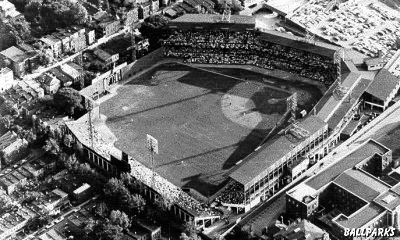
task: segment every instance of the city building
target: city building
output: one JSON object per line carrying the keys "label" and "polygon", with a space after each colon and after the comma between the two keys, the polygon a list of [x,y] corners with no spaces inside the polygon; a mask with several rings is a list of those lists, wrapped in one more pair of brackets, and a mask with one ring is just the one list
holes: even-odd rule
{"label": "city building", "polygon": [[119,21],[115,19],[108,13],[103,11],[100,11],[94,15],[93,18],[95,20],[96,26],[96,34],[100,37],[107,37],[119,31],[120,25]]}
{"label": "city building", "polygon": [[97,48],[99,49],[94,50],[94,54],[104,65],[104,67],[107,67],[115,63],[119,60],[119,53],[115,52],[116,53],[111,53],[111,51],[107,51]]}
{"label": "city building", "polygon": [[382,69],[385,65],[386,63],[383,58],[368,58],[370,59],[365,59],[364,62],[367,67],[368,71],[373,71]]}
{"label": "city building", "polygon": [[159,0],[151,0],[151,13],[154,14],[159,10]]}
{"label": "city building", "polygon": [[14,5],[15,4],[13,4],[7,0],[0,0],[0,16],[2,19],[9,18],[15,18],[22,15],[21,14],[21,13],[17,11]]}
{"label": "city building", "polygon": [[139,19],[144,19],[148,18],[151,14],[151,3],[149,2],[148,2],[144,3],[145,4],[139,6],[138,13]]}
{"label": "city building", "polygon": [[71,79],[72,79],[72,84],[75,86],[83,86],[84,78],[84,72],[79,70],[75,68],[75,65],[68,64],[64,64],[60,66],[60,70]]}
{"label": "city building", "polygon": [[16,236],[16,233],[22,229],[24,227],[25,227],[29,220],[35,217],[37,215],[33,211],[25,207],[22,207],[15,210],[5,213],[0,217],[0,239],[11,239]]}
{"label": "city building", "polygon": [[392,104],[392,101],[395,97],[400,87],[400,79],[392,74],[387,69],[383,68],[377,74],[372,82],[367,89],[364,95],[364,106],[368,106],[372,109],[377,108],[383,111]]}
{"label": "city building", "polygon": [[127,16],[124,24],[126,26],[131,26],[136,22],[139,20],[139,12],[137,7],[131,9],[127,12]]}
{"label": "city building", "polygon": [[275,234],[274,234],[273,238],[276,240],[329,240],[329,234],[309,221],[304,219],[297,222],[297,221],[291,224],[286,228],[288,229],[284,229]]}
{"label": "city building", "polygon": [[13,70],[15,76],[20,77],[22,77],[26,72],[30,72],[33,70],[32,67],[31,62],[36,58],[38,54],[35,52],[25,52],[22,50],[14,46],[13,46],[0,52],[0,56],[4,59],[8,59],[11,63],[12,64],[8,67]]}
{"label": "city building", "polygon": [[[362,229],[384,227],[393,227],[397,229],[400,227],[399,216],[400,197],[399,193],[400,179],[397,178],[399,169],[396,165],[392,158],[392,151],[375,140],[369,139],[341,159],[333,165],[307,180],[286,193],[286,211],[294,217],[312,219],[317,224],[321,224],[338,239],[357,239],[352,237],[345,237],[343,233],[346,228],[358,228]],[[375,239],[372,235],[364,239]]]}
{"label": "city building", "polygon": [[14,77],[13,72],[12,70],[6,67],[1,69],[0,70],[0,93],[5,91],[6,90],[10,89],[13,85],[14,81]]}
{"label": "city building", "polygon": [[50,73],[42,73],[37,79],[37,80],[41,85],[41,86],[44,90],[46,94],[51,95],[55,94],[61,86],[61,81],[58,79],[53,75]]}
{"label": "city building", "polygon": [[61,81],[61,86],[64,87],[68,87],[72,85],[73,83],[73,79],[66,74],[58,67],[57,67],[49,70],[48,72],[53,75],[58,79]]}
{"label": "city building", "polygon": [[42,37],[40,40],[46,47],[50,48],[52,52],[52,56],[55,58],[57,58],[63,53],[62,42],[61,40],[51,35],[49,35]]}
{"label": "city building", "polygon": [[146,239],[151,240],[157,240],[161,239],[161,227],[150,220],[146,219],[136,219],[134,222],[134,226],[141,228],[146,232],[149,237]]}

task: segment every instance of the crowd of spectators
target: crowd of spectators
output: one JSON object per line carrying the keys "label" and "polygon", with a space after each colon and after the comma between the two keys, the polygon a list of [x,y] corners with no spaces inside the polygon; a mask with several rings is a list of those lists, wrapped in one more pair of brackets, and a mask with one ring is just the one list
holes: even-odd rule
{"label": "crowd of spectators", "polygon": [[237,182],[234,182],[225,189],[215,200],[216,201],[221,203],[230,204],[244,204],[245,199],[244,190],[244,186]]}
{"label": "crowd of spectators", "polygon": [[140,181],[146,185],[153,188],[156,192],[160,194],[165,201],[172,205],[175,204],[181,208],[193,213],[197,216],[208,216],[219,215],[219,212],[218,212],[204,204],[202,204],[191,196],[156,173],[154,173],[154,178],[152,170],[146,167],[137,161],[131,159],[131,176]]}
{"label": "crowd of spectators", "polygon": [[334,82],[336,69],[333,60],[319,55],[293,48],[269,42],[261,37],[254,31],[240,32],[218,31],[184,31],[177,30],[172,32],[168,39],[164,40],[165,56],[170,57],[183,58],[185,62],[191,63],[214,64],[227,64],[252,65],[270,70],[279,69],[305,77],[322,82],[328,86]]}

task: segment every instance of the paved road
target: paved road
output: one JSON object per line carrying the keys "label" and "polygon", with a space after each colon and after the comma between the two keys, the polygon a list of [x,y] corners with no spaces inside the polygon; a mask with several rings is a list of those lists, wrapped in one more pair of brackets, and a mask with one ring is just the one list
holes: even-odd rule
{"label": "paved road", "polygon": [[30,74],[26,74],[23,78],[23,80],[27,80],[36,78],[43,73],[51,69],[64,64],[70,61],[71,61],[78,56],[84,51],[91,49],[93,49],[115,37],[125,33],[127,32],[127,28],[122,29],[116,33],[107,37],[98,39],[95,43],[76,53],[61,60],[54,63],[50,66],[46,67],[41,67],[36,70],[32,73]]}

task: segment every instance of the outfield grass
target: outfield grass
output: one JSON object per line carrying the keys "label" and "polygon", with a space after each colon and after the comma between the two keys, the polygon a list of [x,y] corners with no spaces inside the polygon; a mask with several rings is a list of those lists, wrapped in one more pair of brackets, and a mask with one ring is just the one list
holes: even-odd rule
{"label": "outfield grass", "polygon": [[159,174],[178,186],[185,188],[193,188],[205,196],[211,195],[216,192],[227,178],[226,173],[238,161],[253,151],[260,143],[269,131],[282,116],[286,109],[286,98],[291,94],[287,92],[268,88],[261,82],[245,82],[231,78],[181,65],[170,64],[157,67],[148,73],[120,87],[116,96],[102,103],[100,107],[101,111],[107,118],[106,124],[117,138],[116,147],[126,152],[150,168],[151,164],[145,142],[147,133],[159,140],[159,148],[160,154],[155,156],[155,169]]}

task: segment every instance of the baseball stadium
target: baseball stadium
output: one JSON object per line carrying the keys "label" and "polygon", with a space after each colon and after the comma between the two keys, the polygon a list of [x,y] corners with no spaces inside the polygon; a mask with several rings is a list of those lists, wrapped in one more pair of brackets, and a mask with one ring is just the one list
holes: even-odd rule
{"label": "baseball stadium", "polygon": [[[94,122],[97,139],[107,140],[107,147],[93,146],[93,140],[86,136],[91,135],[84,126],[88,117],[67,125],[72,134],[83,144],[90,160],[109,172],[116,173],[121,172],[115,159],[129,163],[129,172],[147,187],[146,194],[153,199],[162,199],[172,205],[171,211],[183,220],[195,222],[197,226],[204,226],[220,216],[208,205],[214,201],[245,212],[260,202],[269,198],[286,184],[298,177],[320,156],[310,156],[309,152],[320,144],[328,135],[328,118],[319,117],[319,112],[324,112],[337,78],[338,65],[334,57],[339,48],[332,45],[316,42],[311,43],[304,39],[281,33],[256,31],[254,18],[246,16],[229,16],[227,20],[220,16],[203,14],[187,14],[169,22],[170,35],[163,43],[164,61],[137,77],[115,87],[112,93],[102,99],[98,108],[100,118]],[[146,143],[146,133],[158,140],[158,154],[152,154]],[[336,99],[329,104],[340,104],[340,100]]]}

